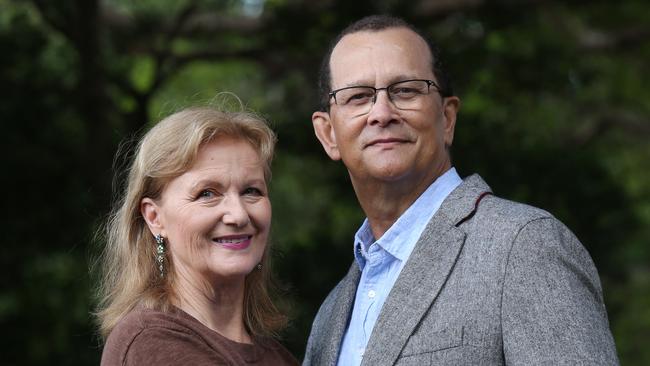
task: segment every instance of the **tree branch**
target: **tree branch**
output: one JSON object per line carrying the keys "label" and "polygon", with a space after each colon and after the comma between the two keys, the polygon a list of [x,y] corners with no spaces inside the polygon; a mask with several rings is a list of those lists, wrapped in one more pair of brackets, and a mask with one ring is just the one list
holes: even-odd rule
{"label": "tree branch", "polygon": [[153,81],[149,89],[143,94],[147,97],[160,87],[170,74],[171,75],[175,70],[175,60],[173,59],[169,60],[172,55],[169,49],[174,40],[179,34],[185,23],[196,10],[196,2],[191,0],[184,9],[180,11],[173,21],[171,26],[164,36],[165,40],[162,44],[166,46],[167,50],[161,50],[155,49],[152,53],[154,56],[155,68]]}
{"label": "tree branch", "polygon": [[650,39],[650,29],[647,25],[637,26],[629,26],[621,29],[611,30],[606,30],[598,29],[585,23],[576,16],[570,16],[565,13],[557,11],[547,12],[545,14],[548,20],[554,24],[559,30],[565,33],[575,41],[577,47],[586,51],[604,51],[617,49],[638,47],[647,43]]}
{"label": "tree branch", "polygon": [[590,51],[596,51],[618,49],[636,47],[648,42],[650,38],[650,28],[642,27],[623,29],[616,32],[607,32],[594,29],[584,28],[576,32],[575,36],[581,48]]}
{"label": "tree branch", "polygon": [[[266,19],[259,17],[253,17],[225,15],[217,13],[196,12],[197,6],[196,2],[191,2],[173,20],[159,24],[157,31],[170,35],[176,36],[211,35],[221,32],[233,32],[241,34],[254,34],[260,31],[266,23]],[[116,9],[108,5],[104,4],[102,11],[102,18],[109,31],[124,34],[132,34],[133,30],[139,28],[135,18],[120,12]]]}
{"label": "tree branch", "polygon": [[59,19],[53,14],[48,6],[46,1],[42,0],[32,0],[32,2],[42,18],[48,26],[61,33],[67,39],[74,44],[78,41],[75,37],[73,31],[69,27],[73,23],[67,19]]}
{"label": "tree branch", "polygon": [[[609,109],[597,113],[594,121],[586,124],[572,135],[569,139],[568,144],[579,145],[585,145],[612,130],[623,131],[629,135],[646,141],[650,136],[650,120],[628,110],[620,109]],[[588,109],[593,113],[594,109]]]}
{"label": "tree branch", "polygon": [[417,14],[421,18],[438,16],[461,10],[467,10],[477,8],[484,4],[485,0],[421,0],[413,8],[413,14]]}

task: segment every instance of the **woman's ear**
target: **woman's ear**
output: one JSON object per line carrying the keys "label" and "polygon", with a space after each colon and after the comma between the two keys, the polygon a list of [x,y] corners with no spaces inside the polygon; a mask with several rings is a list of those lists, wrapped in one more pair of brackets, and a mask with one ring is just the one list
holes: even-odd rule
{"label": "woman's ear", "polygon": [[165,236],[164,232],[164,228],[161,219],[161,212],[160,208],[153,199],[146,197],[141,200],[140,207],[140,211],[151,232],[154,236],[158,234]]}

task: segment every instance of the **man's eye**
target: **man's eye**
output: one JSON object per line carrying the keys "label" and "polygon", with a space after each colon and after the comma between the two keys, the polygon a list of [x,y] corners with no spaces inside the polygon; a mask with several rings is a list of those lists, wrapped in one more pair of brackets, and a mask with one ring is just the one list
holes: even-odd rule
{"label": "man's eye", "polygon": [[395,88],[390,91],[394,95],[400,95],[398,96],[407,95],[412,95],[420,93],[417,89],[413,88],[403,87],[398,87],[400,88]]}
{"label": "man's eye", "polygon": [[370,97],[370,93],[358,93],[353,95],[348,99],[352,100],[357,99],[361,99],[368,98]]}
{"label": "man's eye", "polygon": [[373,93],[371,92],[360,92],[351,95],[346,98],[346,104],[350,103],[351,104],[357,104],[364,103],[368,101],[373,98]]}

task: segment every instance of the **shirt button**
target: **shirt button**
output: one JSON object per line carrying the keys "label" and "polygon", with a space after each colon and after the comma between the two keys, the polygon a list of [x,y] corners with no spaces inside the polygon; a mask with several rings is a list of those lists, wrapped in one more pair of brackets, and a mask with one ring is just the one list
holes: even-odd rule
{"label": "shirt button", "polygon": [[373,298],[376,296],[376,292],[374,290],[370,290],[368,293],[368,297],[372,299]]}

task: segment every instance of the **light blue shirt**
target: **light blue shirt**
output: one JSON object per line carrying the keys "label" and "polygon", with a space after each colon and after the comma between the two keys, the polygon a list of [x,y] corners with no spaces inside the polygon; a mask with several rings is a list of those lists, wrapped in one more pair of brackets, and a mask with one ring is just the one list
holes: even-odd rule
{"label": "light blue shirt", "polygon": [[379,239],[375,241],[367,218],[355,235],[354,252],[355,258],[362,272],[358,286],[351,318],[342,342],[338,360],[338,366],[360,365],[367,344],[382,307],[389,293],[427,224],[445,199],[462,181],[455,169],[451,168],[428,187],[420,196]]}

